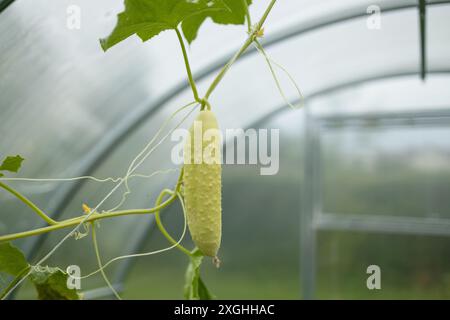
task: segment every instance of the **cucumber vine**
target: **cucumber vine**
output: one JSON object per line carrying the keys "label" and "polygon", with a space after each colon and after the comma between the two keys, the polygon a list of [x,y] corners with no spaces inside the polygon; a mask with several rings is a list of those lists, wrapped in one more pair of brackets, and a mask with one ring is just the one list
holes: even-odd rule
{"label": "cucumber vine", "polygon": [[[105,52],[115,45],[135,34],[145,41],[149,40],[163,31],[170,30],[176,34],[180,47],[194,101],[179,110],[196,104],[202,110],[212,108],[209,98],[231,67],[253,43],[265,55],[270,67],[270,61],[258,39],[264,35],[264,24],[277,0],[271,0],[263,14],[256,24],[252,24],[248,7],[253,1],[248,0],[125,0],[125,10],[119,14],[116,26],[109,36],[99,41],[101,46]],[[95,221],[129,215],[155,214],[156,225],[172,246],[167,249],[177,248],[187,256],[190,262],[186,274],[186,282],[184,290],[185,298],[192,299],[210,299],[214,296],[209,292],[200,276],[200,267],[203,257],[198,249],[189,250],[181,245],[182,238],[177,241],[167,232],[160,218],[160,211],[178,199],[184,209],[182,190],[183,176],[183,168],[173,189],[163,189],[157,199],[155,205],[150,208],[99,212],[98,209],[106,199],[124,183],[129,192],[128,179],[143,161],[152,151],[146,148],[157,138],[162,128],[149,144],[134,160],[130,166],[125,177],[113,181],[118,182],[108,195],[94,208],[83,206],[85,212],[79,216],[61,221],[54,220],[34,203],[20,192],[4,182],[8,180],[3,178],[5,171],[18,172],[24,158],[18,156],[6,158],[0,168],[0,187],[14,196],[37,214],[48,226],[11,234],[0,235],[0,273],[6,273],[14,278],[0,296],[4,299],[28,277],[35,286],[41,299],[78,299],[82,297],[76,290],[67,288],[65,283],[70,275],[57,268],[43,267],[42,265],[64,241],[76,233],[81,226],[90,226],[94,246],[99,269],[81,279],[101,271],[104,279],[116,297],[120,298],[104,273],[104,269],[117,258],[103,264],[99,251],[95,229]],[[190,65],[185,42],[191,43],[196,39],[198,31],[203,21],[208,18],[218,24],[246,24],[248,36],[240,48],[220,70],[202,97],[199,92]],[[28,264],[20,250],[9,242],[17,239],[38,235],[70,227],[76,227],[65,237],[43,258],[35,265]],[[276,76],[271,66],[271,72],[276,80]]]}

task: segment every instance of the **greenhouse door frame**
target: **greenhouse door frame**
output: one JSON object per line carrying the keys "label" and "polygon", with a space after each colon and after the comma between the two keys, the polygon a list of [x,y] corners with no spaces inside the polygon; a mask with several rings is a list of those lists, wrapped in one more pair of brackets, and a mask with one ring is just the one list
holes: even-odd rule
{"label": "greenhouse door frame", "polygon": [[343,126],[363,126],[368,123],[377,122],[377,128],[398,127],[419,127],[450,126],[450,109],[413,112],[409,111],[390,113],[373,113],[362,115],[350,115],[314,116],[306,104],[305,109],[305,141],[304,152],[305,156],[304,169],[305,180],[302,195],[302,212],[300,220],[300,252],[301,292],[304,299],[315,299],[317,254],[316,256],[317,235],[318,231],[349,231],[419,235],[450,236],[450,219],[429,217],[425,214],[423,218],[403,216],[390,216],[374,214],[368,215],[363,215],[327,212],[322,211],[322,198],[321,133],[324,129],[338,125]]}

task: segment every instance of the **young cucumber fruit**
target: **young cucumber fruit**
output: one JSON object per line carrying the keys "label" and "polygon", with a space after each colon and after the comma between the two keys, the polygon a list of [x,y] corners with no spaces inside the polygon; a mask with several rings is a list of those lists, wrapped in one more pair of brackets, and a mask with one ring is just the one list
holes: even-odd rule
{"label": "young cucumber fruit", "polygon": [[191,236],[195,244],[205,256],[216,257],[221,241],[221,150],[221,142],[218,124],[214,113],[205,109],[199,113],[189,131],[190,134],[187,139],[184,148],[184,174],[183,179],[187,221]]}

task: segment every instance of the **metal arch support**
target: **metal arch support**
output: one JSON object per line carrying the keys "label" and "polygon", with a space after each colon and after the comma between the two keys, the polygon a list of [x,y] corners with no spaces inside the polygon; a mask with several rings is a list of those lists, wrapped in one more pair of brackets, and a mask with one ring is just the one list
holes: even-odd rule
{"label": "metal arch support", "polygon": [[420,38],[420,63],[421,61],[420,69],[420,73],[422,80],[425,80],[427,71],[426,70],[427,65],[426,62],[426,0],[419,0],[419,16]]}
{"label": "metal arch support", "polygon": [[10,6],[8,5],[10,5],[16,0],[0,0],[0,13],[2,12]]}
{"label": "metal arch support", "polygon": [[318,126],[314,118],[311,114],[309,106],[305,104],[305,120],[304,137],[305,141],[303,149],[305,160],[303,171],[305,181],[304,186],[300,191],[300,198],[302,202],[300,205],[300,224],[299,228],[300,236],[299,251],[300,257],[299,265],[300,267],[300,286],[303,299],[313,299],[316,285],[316,233],[313,227],[316,210],[315,205],[320,202],[315,200],[317,195],[315,191],[316,187],[313,183],[320,180],[316,178],[316,168],[319,167],[315,165],[316,154],[316,147],[318,143]]}
{"label": "metal arch support", "polygon": [[[396,71],[389,73],[385,73],[361,78],[320,89],[304,97],[303,101],[305,105],[311,100],[318,97],[362,84],[388,79],[407,77],[417,76],[417,70],[412,70],[410,71]],[[268,121],[272,118],[282,113],[287,111],[292,110],[288,105],[284,104],[274,109],[270,112],[251,123],[246,127],[254,127]],[[432,75],[450,75],[450,68],[446,69],[433,69],[428,71],[427,74]],[[299,98],[291,102],[293,105],[298,104],[301,102]]]}

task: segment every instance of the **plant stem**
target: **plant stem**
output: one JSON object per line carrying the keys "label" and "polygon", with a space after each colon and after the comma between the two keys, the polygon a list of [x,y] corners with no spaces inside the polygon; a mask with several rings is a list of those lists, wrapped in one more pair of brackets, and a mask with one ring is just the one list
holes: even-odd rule
{"label": "plant stem", "polygon": [[[176,243],[176,247],[181,251],[190,257],[192,256],[191,252],[188,250],[183,246],[176,241],[167,231],[163,225],[161,220],[160,217],[159,211],[158,211],[156,212],[155,213],[155,219],[158,227],[160,231],[169,242],[175,245]],[[168,194],[172,196],[176,194],[173,191],[168,189],[164,189],[160,194],[157,199],[155,205],[157,206],[162,200],[164,196]]]}
{"label": "plant stem", "polygon": [[180,32],[178,28],[173,29],[175,30],[178,39],[182,50],[183,56],[184,61],[188,77],[189,82],[194,96],[194,98],[197,102],[201,102],[192,73],[184,42],[184,41]]}
{"label": "plant stem", "polygon": [[0,182],[0,187],[1,187],[9,192],[15,196],[20,200],[27,205],[34,211],[45,221],[50,225],[55,225],[59,223],[51,218],[35,205],[34,203],[19,192],[11,187],[7,185],[2,182]]}
{"label": "plant stem", "polygon": [[275,3],[276,3],[276,0],[272,0],[268,7],[266,9],[263,15],[259,21],[258,24],[258,28],[256,29],[260,29],[262,27],[266,20]]}
{"label": "plant stem", "polygon": [[[77,225],[81,223],[85,218],[85,216],[81,216],[79,217],[73,218],[59,222],[56,224],[49,226],[32,230],[17,233],[1,236],[0,237],[0,242],[9,241],[17,239],[41,234]],[[147,209],[142,209],[124,210],[112,212],[100,213],[94,213],[84,222],[86,223],[107,218],[136,214],[150,214],[160,210],[164,208],[170,204],[176,199],[176,195],[172,195],[171,197],[161,204],[155,207]]]}
{"label": "plant stem", "polygon": [[[86,217],[84,216],[78,216],[80,217],[71,218],[60,222],[56,222],[49,226],[32,230],[17,233],[1,236],[0,237],[0,242],[9,241],[17,239],[41,234],[77,225],[83,222]],[[150,214],[159,211],[169,205],[174,201],[177,196],[175,192],[173,195],[164,202],[152,208],[146,209],[140,209],[124,210],[111,212],[101,213],[101,214],[94,212],[84,223],[91,222],[102,219],[135,214]],[[179,175],[175,189],[177,193],[181,187],[184,170],[182,167]],[[23,197],[19,192],[15,191],[19,195]],[[39,211],[41,210],[36,207]]]}
{"label": "plant stem", "polygon": [[253,35],[249,36],[244,44],[239,50],[225,65],[220,71],[208,89],[205,95],[204,100],[208,100],[210,95],[212,93],[223,78],[231,66],[246,50],[251,44],[253,40]]}
{"label": "plant stem", "polygon": [[19,281],[29,272],[30,268],[30,266],[29,266],[23,270],[18,274],[16,276],[8,285],[0,294],[0,300],[2,300],[6,298],[12,288],[14,288]]}
{"label": "plant stem", "polygon": [[247,22],[248,32],[251,33],[252,27],[251,21],[251,17],[249,13],[248,5],[247,0],[242,0],[243,5],[244,7],[246,19]]}
{"label": "plant stem", "polygon": [[91,222],[91,226],[92,230],[91,229],[92,234],[92,238],[95,252],[99,268],[103,278],[110,289],[118,300],[122,300],[122,299],[111,283],[106,275],[105,271],[104,271],[101,259],[97,240],[95,227],[95,222]]}
{"label": "plant stem", "polygon": [[214,90],[223,78],[231,66],[247,49],[255,39],[255,33],[261,29],[269,14],[277,0],[272,0],[261,18],[257,24],[256,28],[253,33],[249,35],[245,42],[235,55],[230,59],[220,71],[208,89],[203,100],[208,100],[209,97]]}

